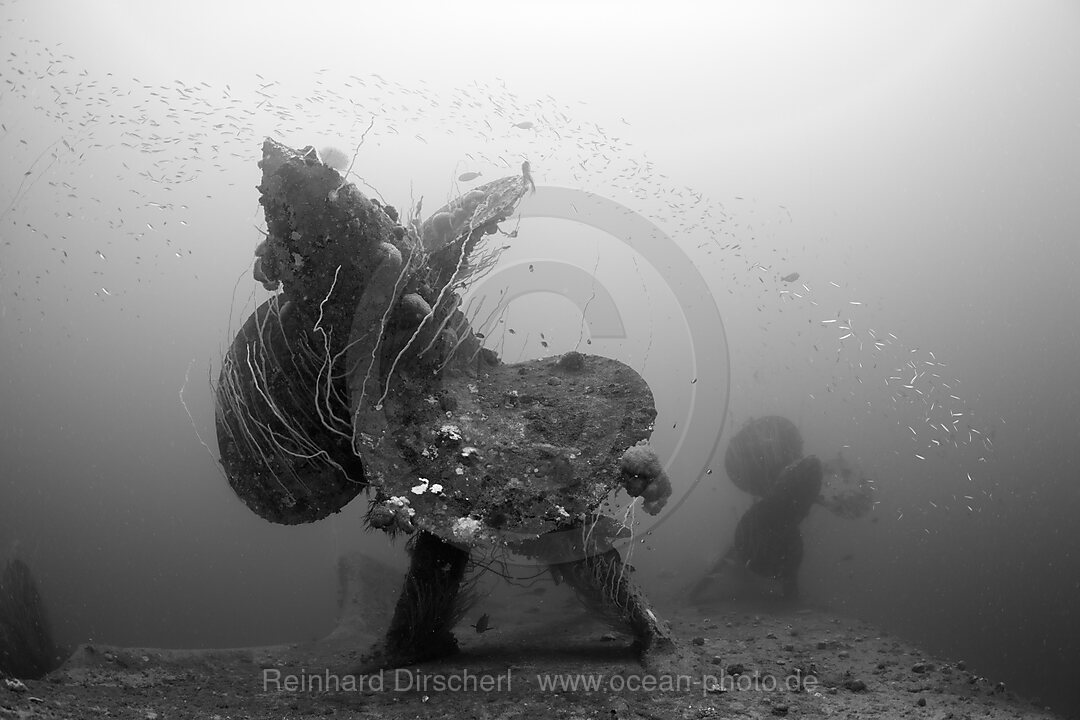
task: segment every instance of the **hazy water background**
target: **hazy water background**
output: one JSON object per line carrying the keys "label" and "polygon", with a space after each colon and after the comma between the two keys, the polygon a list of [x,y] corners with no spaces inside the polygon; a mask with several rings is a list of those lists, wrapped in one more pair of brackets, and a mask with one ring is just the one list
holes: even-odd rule
{"label": "hazy water background", "polygon": [[[751,416],[781,412],[801,425],[807,450],[828,458],[841,448],[878,482],[880,504],[870,519],[850,523],[816,509],[808,522],[804,585],[808,599],[869,620],[1060,707],[1080,707],[1072,675],[1080,647],[1078,420],[1077,233],[1080,222],[1080,9],[1068,2],[721,4],[708,12],[689,5],[470,4],[441,9],[405,3],[358,12],[317,4],[304,14],[269,4],[10,3],[0,5],[2,47],[0,212],[0,541],[18,543],[37,574],[64,640],[171,646],[224,646],[298,640],[322,634],[333,624],[335,558],[356,546],[401,564],[403,550],[360,530],[361,500],[321,525],[279,529],[256,518],[236,500],[215,467],[209,376],[253,296],[249,272],[259,221],[257,160],[262,137],[351,150],[374,117],[356,171],[398,208],[423,195],[431,209],[452,193],[458,173],[515,174],[522,157],[531,159],[538,182],[599,192],[655,219],[692,259],[713,290],[732,352],[729,432]],[[658,448],[674,447],[691,381],[677,311],[660,272],[637,266],[620,243],[561,221],[524,221],[506,263],[558,258],[587,268],[622,302],[629,338],[592,345],[639,368],[658,394]],[[729,485],[717,460],[688,505],[633,548],[633,562],[657,597],[710,565],[750,501]],[[502,352],[510,361],[573,348],[581,322],[564,300],[511,308]],[[963,434],[957,447],[938,447],[922,400],[885,382],[910,360],[929,372],[917,385],[994,440]],[[689,457],[703,448],[684,448],[671,467],[677,486],[689,486]],[[851,320],[852,339],[820,320]],[[778,280],[796,270],[807,292]],[[660,580],[660,569],[673,564],[681,575]]]}

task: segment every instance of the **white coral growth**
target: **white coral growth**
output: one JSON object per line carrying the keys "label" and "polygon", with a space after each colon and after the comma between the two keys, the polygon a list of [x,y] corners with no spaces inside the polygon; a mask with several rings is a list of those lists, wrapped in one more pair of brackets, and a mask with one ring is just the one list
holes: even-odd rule
{"label": "white coral growth", "polygon": [[469,517],[461,517],[456,520],[452,528],[452,533],[455,539],[464,542],[469,542],[475,539],[479,533],[482,526],[479,520]]}

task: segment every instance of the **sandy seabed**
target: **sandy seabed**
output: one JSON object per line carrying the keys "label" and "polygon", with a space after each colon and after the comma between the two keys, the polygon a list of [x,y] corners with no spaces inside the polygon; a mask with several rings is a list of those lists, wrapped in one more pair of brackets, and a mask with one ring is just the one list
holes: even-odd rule
{"label": "sandy seabed", "polygon": [[202,718],[208,720],[327,717],[396,719],[436,716],[460,718],[760,718],[764,717],[923,718],[1049,718],[1058,716],[1016,696],[992,680],[981,677],[959,661],[931,657],[870,625],[812,609],[776,606],[751,608],[743,603],[719,602],[685,609],[670,617],[674,632],[689,649],[687,672],[649,675],[630,647],[630,637],[616,634],[581,611],[562,607],[515,618],[504,614],[504,625],[481,635],[459,627],[461,652],[444,660],[359,675],[350,671],[376,636],[357,623],[345,624],[325,639],[311,644],[227,650],[171,650],[81,646],[63,667],[43,680],[26,682],[24,689],[0,688],[0,718]]}

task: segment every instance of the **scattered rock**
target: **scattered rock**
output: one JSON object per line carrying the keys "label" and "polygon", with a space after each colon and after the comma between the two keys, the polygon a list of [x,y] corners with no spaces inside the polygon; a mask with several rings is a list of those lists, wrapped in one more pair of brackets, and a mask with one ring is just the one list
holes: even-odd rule
{"label": "scattered rock", "polygon": [[27,687],[19,678],[9,678],[4,680],[4,683],[7,690],[17,693],[23,693],[27,691]]}
{"label": "scattered rock", "polygon": [[844,687],[853,692],[864,692],[867,688],[866,683],[860,679],[852,679],[844,682]]}
{"label": "scattered rock", "polygon": [[726,692],[726,690],[723,686],[723,684],[714,678],[707,679],[702,687],[705,692],[716,694],[722,694]]}

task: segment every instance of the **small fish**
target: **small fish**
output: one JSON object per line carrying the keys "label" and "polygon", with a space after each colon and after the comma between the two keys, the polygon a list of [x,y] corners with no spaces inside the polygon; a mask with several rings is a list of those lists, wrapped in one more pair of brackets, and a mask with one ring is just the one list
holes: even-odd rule
{"label": "small fish", "polygon": [[781,276],[781,281],[789,283],[793,282],[799,279],[800,275],[798,272],[794,272],[782,277]]}
{"label": "small fish", "polygon": [[487,631],[494,629],[490,624],[490,618],[488,614],[484,612],[480,617],[475,624],[472,625],[478,634],[481,634]]}
{"label": "small fish", "polygon": [[481,176],[481,172],[473,172],[469,171],[471,172],[466,172],[458,176],[458,181],[465,182],[473,180]]}
{"label": "small fish", "polygon": [[515,124],[514,125],[515,128],[526,130],[534,127],[534,123],[530,121],[523,121]]}

